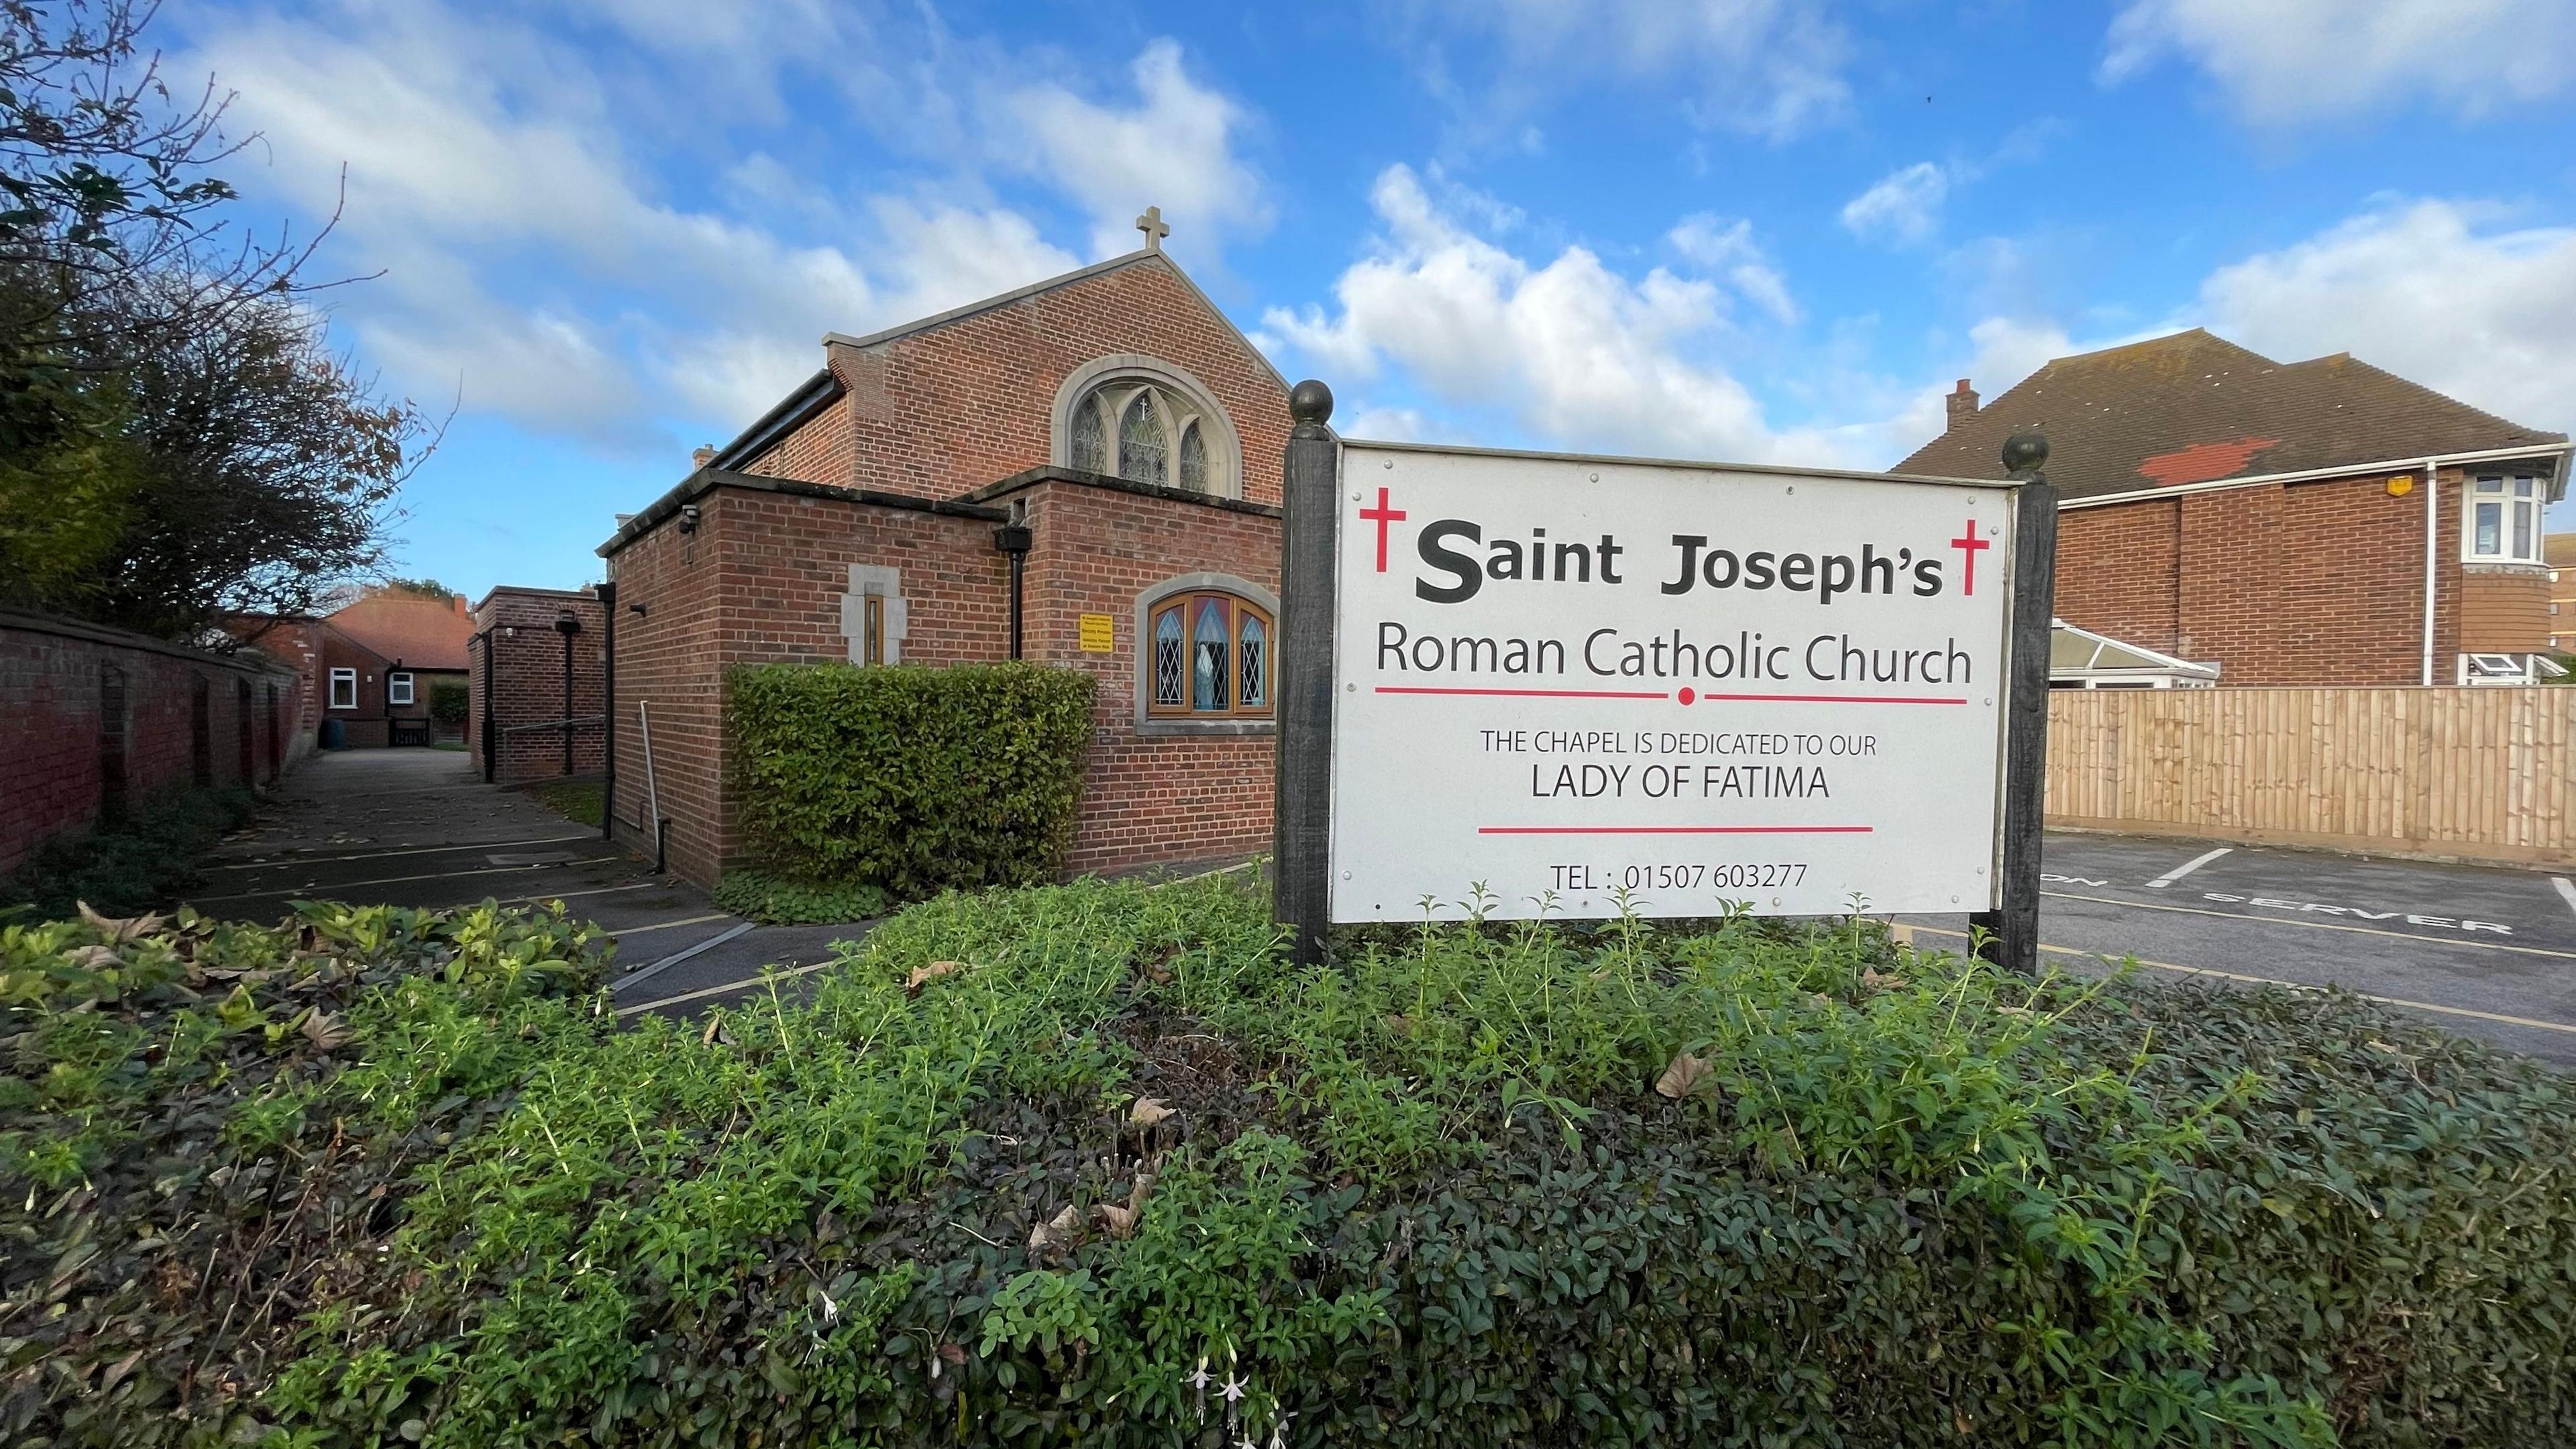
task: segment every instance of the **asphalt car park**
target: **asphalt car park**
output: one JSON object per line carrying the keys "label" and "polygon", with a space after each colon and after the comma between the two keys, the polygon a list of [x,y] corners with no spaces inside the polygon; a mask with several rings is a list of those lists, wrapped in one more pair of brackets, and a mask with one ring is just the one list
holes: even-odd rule
{"label": "asphalt car park", "polygon": [[[2134,957],[2151,977],[2191,976],[2314,987],[2337,986],[2385,1001],[2442,1025],[2568,1067],[2576,1067],[2576,862],[2556,870],[2431,863],[2207,842],[2051,833],[2044,847],[2041,939],[2052,961],[2086,971]],[[1964,941],[1963,917],[1903,917],[1922,945],[1956,947]]]}
{"label": "asphalt car park", "polygon": [[429,908],[469,905],[488,899],[507,904],[554,902],[607,930],[617,947],[610,983],[622,1016],[690,1012],[757,991],[772,968],[795,988],[836,956],[835,944],[865,935],[865,924],[771,928],[724,913],[693,885],[652,871],[652,862],[625,851],[516,790],[482,784],[466,756],[451,751],[348,750],[317,756],[289,776],[279,801],[257,826],[228,842],[200,868],[203,883],[186,901],[206,914],[273,923],[300,901],[330,900]]}

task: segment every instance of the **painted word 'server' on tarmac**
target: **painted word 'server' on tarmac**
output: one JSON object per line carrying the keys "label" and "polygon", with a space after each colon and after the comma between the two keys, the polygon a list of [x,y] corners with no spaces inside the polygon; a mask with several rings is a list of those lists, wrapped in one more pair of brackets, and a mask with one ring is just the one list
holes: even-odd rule
{"label": "painted word 'server' on tarmac", "polygon": [[2012,494],[2001,486],[1346,443],[1342,462],[1334,728],[1332,916],[1357,922],[1463,915],[1480,885],[1495,917],[1611,913],[1622,899],[1644,915],[1707,915],[1735,902],[1765,913],[1818,914],[1851,909],[1978,911],[1993,905],[2012,543]]}

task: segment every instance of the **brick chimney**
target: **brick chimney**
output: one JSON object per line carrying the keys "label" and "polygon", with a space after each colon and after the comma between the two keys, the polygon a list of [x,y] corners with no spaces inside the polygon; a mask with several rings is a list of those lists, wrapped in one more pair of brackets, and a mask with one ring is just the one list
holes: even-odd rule
{"label": "brick chimney", "polygon": [[718,454],[716,448],[710,444],[702,444],[693,451],[692,456],[693,465],[698,468],[706,468]]}
{"label": "brick chimney", "polygon": [[1947,430],[1954,430],[1975,417],[1979,408],[1979,395],[1972,389],[1969,378],[1958,379],[1954,392],[1947,396]]}

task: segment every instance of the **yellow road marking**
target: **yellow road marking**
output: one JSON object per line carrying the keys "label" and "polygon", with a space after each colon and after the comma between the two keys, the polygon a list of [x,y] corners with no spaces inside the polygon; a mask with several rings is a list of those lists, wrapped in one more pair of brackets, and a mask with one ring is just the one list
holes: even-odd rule
{"label": "yellow road marking", "polygon": [[[2325,990],[2312,984],[2096,952],[2041,943],[2041,952],[2111,962],[2135,961],[2140,966],[2187,975],[2218,978],[2246,984],[2273,985],[2303,991]],[[2355,997],[2381,1004],[2547,1030],[2576,1034],[2576,1025],[2360,992],[2351,992]],[[1927,934],[1967,939],[1967,933],[1933,927],[1899,925],[1900,941]]]}

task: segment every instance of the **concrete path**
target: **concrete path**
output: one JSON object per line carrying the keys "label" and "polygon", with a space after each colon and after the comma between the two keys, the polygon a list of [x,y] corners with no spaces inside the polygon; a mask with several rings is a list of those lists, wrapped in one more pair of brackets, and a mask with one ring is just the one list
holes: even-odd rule
{"label": "concrete path", "polygon": [[613,984],[623,1013],[689,1012],[749,994],[767,964],[795,971],[831,961],[833,943],[863,935],[865,926],[761,927],[722,912],[694,885],[652,874],[650,860],[638,858],[517,790],[484,785],[468,754],[425,749],[355,749],[315,755],[288,776],[277,800],[256,825],[223,843],[203,867],[204,883],[188,902],[211,916],[276,921],[298,900],[327,899],[424,907],[553,901],[609,930],[618,944]]}
{"label": "concrete path", "polygon": [[[2136,956],[2154,979],[2195,975],[2311,986],[2337,985],[2387,1001],[2453,1032],[2478,1036],[2567,1068],[2576,1063],[2576,871],[2436,864],[2168,839],[2052,833],[2044,844],[2041,940],[2055,962],[2081,969],[2099,969],[2098,958]],[[1955,949],[1963,944],[1961,917],[1904,917],[1919,930],[1920,944]]]}

